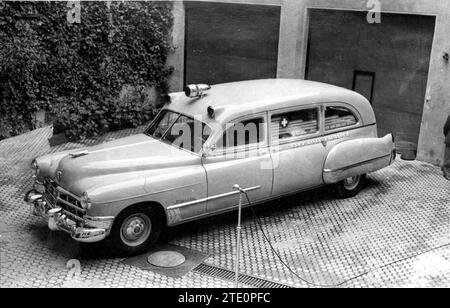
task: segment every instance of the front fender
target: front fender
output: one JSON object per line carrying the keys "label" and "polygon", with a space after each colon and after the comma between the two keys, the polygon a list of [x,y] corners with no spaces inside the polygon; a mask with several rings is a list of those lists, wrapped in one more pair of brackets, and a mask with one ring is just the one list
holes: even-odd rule
{"label": "front fender", "polygon": [[74,150],[68,150],[64,151],[50,154],[36,158],[36,160],[39,166],[40,171],[39,172],[39,179],[41,180],[47,177],[53,177],[56,172],[56,171],[61,160]]}
{"label": "front fender", "polygon": [[392,161],[392,156],[394,152],[394,140],[391,133],[382,138],[363,138],[345,141],[338,144],[331,149],[326,158],[323,171],[324,184],[332,184],[337,183],[349,177],[370,173],[381,169],[390,165]]}
{"label": "front fender", "polygon": [[[89,213],[90,216],[116,216],[123,210],[129,206],[140,203],[153,202],[160,204],[164,208],[176,204],[204,199],[207,195],[206,175],[204,169],[200,164],[194,166],[190,166],[152,170],[133,175],[126,174],[110,176],[102,181],[98,181],[94,189],[88,191],[89,196],[92,200],[92,207]],[[205,203],[199,203],[192,206],[181,209],[179,213],[180,220],[185,220],[192,216],[202,215],[206,209]],[[90,179],[91,185],[94,179]]]}

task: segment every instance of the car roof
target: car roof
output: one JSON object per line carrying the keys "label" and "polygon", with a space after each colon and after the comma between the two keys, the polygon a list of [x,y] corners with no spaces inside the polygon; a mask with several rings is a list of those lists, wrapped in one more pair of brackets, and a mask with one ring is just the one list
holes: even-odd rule
{"label": "car roof", "polygon": [[[194,117],[208,123],[212,121],[227,122],[247,115],[284,108],[328,102],[340,102],[350,104],[359,112],[365,124],[376,123],[370,103],[364,97],[357,93],[340,87],[318,82],[295,79],[262,79],[212,85],[203,97],[189,98],[182,92],[171,94],[172,101],[165,108]],[[215,111],[215,116],[212,120],[208,115],[208,107],[212,107]]]}

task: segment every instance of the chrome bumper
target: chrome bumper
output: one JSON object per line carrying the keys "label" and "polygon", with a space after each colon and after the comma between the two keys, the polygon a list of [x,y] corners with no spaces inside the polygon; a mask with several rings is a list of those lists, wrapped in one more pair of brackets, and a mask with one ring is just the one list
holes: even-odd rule
{"label": "chrome bumper", "polygon": [[100,223],[107,227],[103,228],[78,227],[76,222],[68,218],[63,212],[62,208],[52,208],[43,198],[42,194],[34,190],[32,190],[26,194],[24,199],[31,207],[32,212],[35,216],[39,216],[47,220],[49,229],[53,231],[63,231],[71,235],[73,239],[79,242],[88,243],[98,242],[106,238],[109,233],[110,226],[112,225],[113,217],[107,217],[99,218],[97,217],[85,219],[90,221]]}

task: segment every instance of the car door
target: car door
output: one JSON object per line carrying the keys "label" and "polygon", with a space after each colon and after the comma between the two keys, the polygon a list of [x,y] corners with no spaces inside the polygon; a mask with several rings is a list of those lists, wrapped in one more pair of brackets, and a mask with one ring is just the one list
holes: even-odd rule
{"label": "car door", "polygon": [[321,120],[320,105],[306,107],[298,107],[289,109],[274,111],[270,113],[270,122],[271,148],[274,171],[273,194],[275,196],[286,194],[319,186],[323,184],[322,172],[326,151],[326,144],[321,141]]}
{"label": "car door", "polygon": [[224,133],[215,141],[215,149],[207,154],[203,159],[203,165],[206,171],[208,186],[208,191],[207,212],[211,213],[224,211],[238,205],[238,196],[220,196],[233,191],[233,185],[236,184],[243,188],[248,188],[257,186],[261,186],[259,189],[249,192],[249,196],[252,202],[256,202],[269,198],[272,191],[272,179],[273,175],[271,155],[268,147],[267,128],[267,112],[238,119],[224,128]]}

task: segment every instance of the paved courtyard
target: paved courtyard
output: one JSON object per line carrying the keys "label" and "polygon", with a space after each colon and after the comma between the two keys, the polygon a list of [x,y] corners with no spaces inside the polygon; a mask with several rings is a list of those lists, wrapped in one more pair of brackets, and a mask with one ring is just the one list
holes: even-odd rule
{"label": "paved courtyard", "polygon": [[[393,166],[368,176],[367,187],[354,199],[336,200],[329,187],[285,198],[256,207],[256,217],[249,209],[243,212],[243,250],[240,262],[241,271],[259,281],[273,282],[283,286],[304,287],[336,286],[343,287],[450,287],[450,183],[442,178],[440,168],[421,162],[408,162],[397,160]],[[139,129],[111,133],[96,139],[50,148],[47,141],[51,134],[50,128],[44,128],[10,139],[0,141],[0,287],[57,287],[80,286],[121,287],[233,287],[233,282],[213,273],[233,269],[233,260],[236,213],[231,213],[165,230],[164,242],[209,254],[204,263],[211,271],[200,270],[201,266],[180,278],[173,278],[127,265],[107,254],[101,245],[82,247],[63,233],[49,231],[45,223],[33,216],[23,201],[23,194],[32,187],[30,163],[33,158],[46,153],[98,143],[136,133]],[[277,257],[264,237],[258,221],[277,253],[301,279],[288,270]],[[249,281],[242,286],[256,286]]]}

